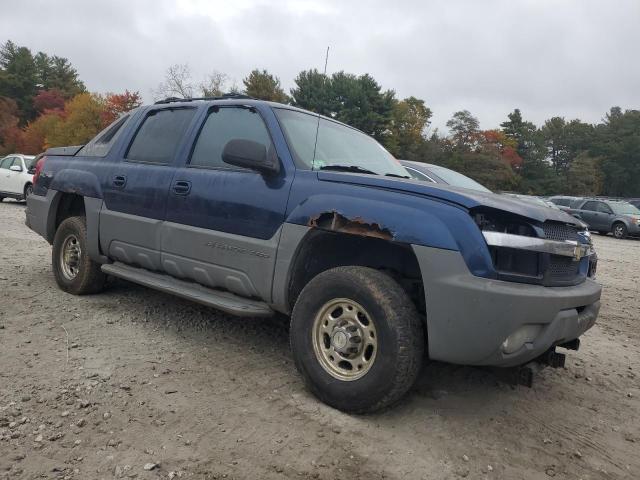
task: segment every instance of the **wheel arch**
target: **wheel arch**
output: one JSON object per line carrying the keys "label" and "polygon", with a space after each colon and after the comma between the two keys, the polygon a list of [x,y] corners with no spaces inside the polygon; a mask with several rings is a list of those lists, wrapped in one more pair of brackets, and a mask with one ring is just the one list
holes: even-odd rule
{"label": "wheel arch", "polygon": [[101,253],[99,243],[99,214],[102,207],[103,200],[98,198],[88,197],[76,193],[64,192],[56,192],[50,211],[50,219],[48,223],[47,234],[47,240],[52,243],[58,226],[67,218],[74,216],[84,216],[86,220],[88,252],[92,260],[102,263],[106,263],[109,260]]}
{"label": "wheel arch", "polygon": [[327,225],[306,229],[304,235],[300,236],[295,249],[288,262],[286,282],[281,282],[280,288],[284,288],[284,295],[280,303],[281,310],[290,313],[302,289],[317,275],[332,268],[340,266],[362,266],[374,268],[388,273],[402,286],[412,299],[421,315],[425,313],[424,298],[420,268],[414,252],[409,244],[391,241],[379,227],[368,229],[361,224],[352,225],[347,222],[339,227],[334,224],[333,230]]}

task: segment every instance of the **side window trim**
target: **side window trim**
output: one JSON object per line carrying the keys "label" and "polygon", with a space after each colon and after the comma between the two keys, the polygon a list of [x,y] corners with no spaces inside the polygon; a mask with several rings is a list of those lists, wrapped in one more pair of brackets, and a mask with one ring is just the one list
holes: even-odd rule
{"label": "side window trim", "polygon": [[[121,150],[121,157],[124,162],[139,164],[162,166],[172,167],[177,155],[189,134],[191,125],[198,116],[196,106],[170,106],[166,107],[159,107],[150,109],[145,112],[132,133],[129,138],[125,138],[126,141],[123,150]],[[132,146],[140,131],[149,117],[155,115],[159,112],[169,110],[194,110],[194,115],[189,124],[185,130],[183,137],[178,145],[173,159],[167,163],[146,161],[129,159],[127,157]]]}
{"label": "side window trim", "polygon": [[231,165],[195,165],[191,164],[193,155],[199,139],[206,124],[211,114],[216,113],[223,109],[230,109],[234,108],[239,109],[249,110],[258,115],[269,137],[271,144],[270,146],[275,149],[275,144],[273,137],[265,119],[260,111],[252,105],[239,104],[231,105],[213,105],[208,108],[190,147],[186,163],[183,167],[190,168],[208,170],[231,171],[258,174],[256,171]]}
{"label": "side window trim", "polygon": [[437,183],[435,180],[428,175],[423,172],[418,170],[411,167],[405,166],[404,168],[412,171],[413,172],[417,173],[419,176],[424,177],[429,181],[433,183]]}

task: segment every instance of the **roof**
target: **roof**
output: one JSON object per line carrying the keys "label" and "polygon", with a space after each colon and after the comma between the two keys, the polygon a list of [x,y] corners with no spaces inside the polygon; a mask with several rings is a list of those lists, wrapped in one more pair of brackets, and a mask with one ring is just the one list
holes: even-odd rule
{"label": "roof", "polygon": [[1,157],[2,159],[11,156],[18,156],[27,159],[31,159],[35,158],[35,155],[30,155],[18,153],[10,153]]}
{"label": "roof", "polygon": [[233,104],[237,104],[237,100],[242,100],[243,105],[267,105],[273,108],[282,108],[299,112],[315,116],[353,129],[362,132],[358,129],[333,118],[323,115],[291,105],[265,100],[257,99],[246,95],[238,94],[226,94],[221,96],[207,97],[180,98],[176,97],[171,97],[155,102],[154,105],[168,105],[185,106],[197,102],[202,102],[216,105]]}

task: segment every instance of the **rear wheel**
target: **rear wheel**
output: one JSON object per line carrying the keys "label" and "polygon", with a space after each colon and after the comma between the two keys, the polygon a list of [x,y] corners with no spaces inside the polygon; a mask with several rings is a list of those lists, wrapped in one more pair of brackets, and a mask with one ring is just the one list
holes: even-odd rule
{"label": "rear wheel", "polygon": [[102,290],[105,284],[106,277],[100,268],[100,264],[91,260],[88,254],[86,224],[85,217],[76,216],[65,219],[57,229],[54,239],[52,253],[52,266],[55,278],[60,288],[65,291],[77,295],[96,293]]}
{"label": "rear wheel", "polygon": [[292,350],[296,365],[310,390],[325,403],[344,411],[358,413],[372,412],[386,407],[398,401],[414,384],[423,362],[424,342],[422,324],[412,301],[397,282],[382,272],[367,267],[338,267],[319,274],[302,290],[293,311],[290,333]]}
{"label": "rear wheel", "polygon": [[621,222],[618,222],[614,223],[612,228],[612,232],[615,238],[622,239],[626,237],[628,233],[626,225],[623,225],[625,224]]}

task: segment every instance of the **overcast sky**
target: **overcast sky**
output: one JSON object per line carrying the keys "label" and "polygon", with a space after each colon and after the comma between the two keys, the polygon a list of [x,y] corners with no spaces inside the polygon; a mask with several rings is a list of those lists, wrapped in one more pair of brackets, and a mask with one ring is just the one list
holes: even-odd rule
{"label": "overcast sky", "polygon": [[331,46],[327,72],[369,73],[385,88],[394,89],[400,98],[412,95],[424,99],[434,113],[433,126],[442,128],[453,112],[466,108],[480,119],[482,129],[497,127],[516,106],[522,110],[524,117],[538,124],[555,115],[597,123],[611,106],[640,109],[640,0],[456,0],[434,1],[260,0],[209,1],[205,0],[100,0],[2,0],[0,7],[0,42],[10,39],[33,50],[68,57],[89,89],[98,92],[140,91],[147,102],[153,98],[151,92],[162,80],[169,64],[188,63],[196,80],[213,70],[225,72],[239,84],[252,68],[265,68],[279,77],[288,92],[296,75],[302,69],[323,68],[326,46]]}

